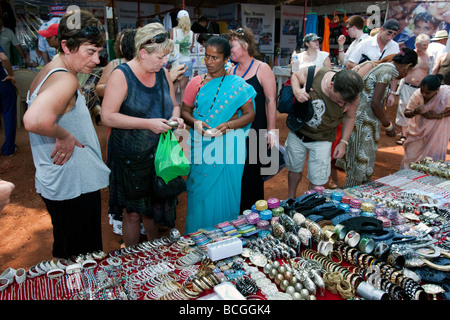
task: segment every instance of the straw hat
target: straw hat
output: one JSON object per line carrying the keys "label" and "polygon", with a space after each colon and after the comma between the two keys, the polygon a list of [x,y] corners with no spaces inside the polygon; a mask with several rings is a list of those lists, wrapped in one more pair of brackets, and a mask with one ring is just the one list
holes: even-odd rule
{"label": "straw hat", "polygon": [[448,37],[448,32],[445,30],[440,30],[436,32],[435,37],[430,40],[435,41],[437,41],[443,39],[447,39]]}

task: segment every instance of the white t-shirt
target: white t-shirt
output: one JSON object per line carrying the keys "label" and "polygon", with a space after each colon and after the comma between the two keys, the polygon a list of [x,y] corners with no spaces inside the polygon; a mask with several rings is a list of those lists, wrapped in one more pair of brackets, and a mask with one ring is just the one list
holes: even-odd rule
{"label": "white t-shirt", "polygon": [[371,61],[378,61],[383,58],[387,56],[392,54],[396,54],[400,52],[399,44],[392,40],[388,42],[383,50],[381,50],[378,44],[377,40],[379,34],[371,37],[370,36],[362,41],[360,43],[358,47],[350,56],[348,61],[358,64],[361,59],[363,54],[370,58]]}
{"label": "white t-shirt", "polygon": [[436,61],[439,56],[443,53],[446,52],[446,46],[442,44],[437,42],[431,41],[428,46],[427,51],[427,52],[429,55],[434,57],[434,61]]}
{"label": "white t-shirt", "polygon": [[305,66],[314,65],[318,67],[323,67],[324,65],[324,61],[329,55],[329,53],[324,51],[318,51],[316,59],[312,62],[305,62],[303,61],[303,57],[306,53],[306,51],[305,51],[298,54],[297,55],[300,66]]}
{"label": "white t-shirt", "polygon": [[359,37],[360,38],[354,40],[350,45],[347,50],[345,54],[344,59],[343,65],[345,66],[349,60],[349,59],[351,55],[359,46],[362,41],[370,37],[368,34],[364,33]]}
{"label": "white t-shirt", "polygon": [[175,43],[179,45],[179,62],[182,63],[187,61],[191,61],[191,58],[190,53],[191,55],[190,49],[193,42],[193,37],[194,33],[191,29],[185,36],[180,28],[173,28],[173,39]]}

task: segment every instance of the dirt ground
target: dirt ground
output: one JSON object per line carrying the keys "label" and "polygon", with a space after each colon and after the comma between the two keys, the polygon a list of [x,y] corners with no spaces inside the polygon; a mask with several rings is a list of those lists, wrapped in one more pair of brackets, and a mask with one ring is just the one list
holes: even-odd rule
{"label": "dirt ground", "polygon": [[[52,248],[53,238],[50,218],[40,197],[35,191],[34,182],[35,169],[33,163],[29,141],[28,134],[23,127],[17,129],[16,143],[18,147],[18,151],[14,157],[6,157],[0,156],[0,178],[14,183],[16,187],[11,197],[11,201],[0,214],[0,273],[8,267],[16,269],[22,267],[26,269],[42,261],[52,259]],[[379,178],[398,171],[403,154],[403,147],[396,144],[396,138],[389,138],[382,131],[373,179]],[[108,218],[108,190],[104,189],[102,193],[102,228],[104,251],[109,252],[120,247],[121,241],[121,236],[114,234]],[[273,197],[283,199],[287,198],[287,172],[284,168],[279,174],[265,183],[265,193],[266,199]],[[176,228],[183,232],[185,224],[186,210],[186,192],[180,196],[177,211]],[[280,141],[283,145],[288,133],[285,124],[286,115],[278,114],[277,126],[280,130]],[[106,136],[106,127],[96,126],[104,157],[105,156]],[[298,190],[298,195],[303,194],[307,189],[308,181],[304,178]],[[391,108],[388,112],[391,120],[395,120],[395,108]],[[4,137],[3,128],[0,128],[0,143],[3,143]],[[339,172],[340,181],[343,182],[345,178],[342,172]],[[168,231],[161,231],[162,236]]]}

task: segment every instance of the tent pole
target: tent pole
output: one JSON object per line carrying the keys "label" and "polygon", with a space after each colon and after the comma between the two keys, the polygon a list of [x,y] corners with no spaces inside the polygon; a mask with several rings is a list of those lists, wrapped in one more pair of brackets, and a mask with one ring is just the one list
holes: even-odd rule
{"label": "tent pole", "polygon": [[304,16],[303,31],[303,35],[302,39],[304,38],[306,29],[307,12],[307,2],[309,1],[305,0],[304,9]]}

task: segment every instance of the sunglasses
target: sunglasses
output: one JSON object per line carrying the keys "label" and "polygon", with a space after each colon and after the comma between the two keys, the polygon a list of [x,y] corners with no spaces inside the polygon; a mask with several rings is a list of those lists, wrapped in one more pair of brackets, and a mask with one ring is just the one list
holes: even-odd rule
{"label": "sunglasses", "polygon": [[161,43],[165,42],[169,37],[170,36],[166,33],[161,33],[148,40],[144,45],[148,45],[154,43],[160,44]]}
{"label": "sunglasses", "polygon": [[100,34],[104,32],[104,31],[103,27],[101,27],[90,25],[91,26],[87,26],[78,32],[73,36],[71,37],[78,38],[83,38],[90,39],[96,37]]}
{"label": "sunglasses", "polygon": [[236,31],[236,32],[239,36],[243,37],[243,39],[247,42],[248,42],[245,36],[245,34],[242,28],[238,28]]}

